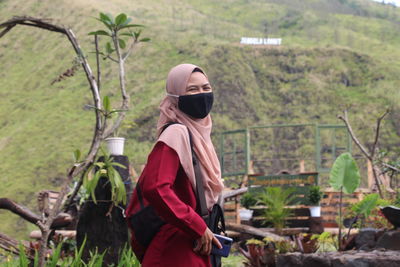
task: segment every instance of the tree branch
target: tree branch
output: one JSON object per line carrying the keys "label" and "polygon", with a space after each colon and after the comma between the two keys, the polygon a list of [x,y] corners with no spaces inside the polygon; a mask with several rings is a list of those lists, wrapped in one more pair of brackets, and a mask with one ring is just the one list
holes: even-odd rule
{"label": "tree branch", "polygon": [[30,244],[25,241],[20,242],[2,233],[0,233],[0,249],[4,249],[4,250],[19,256],[19,244],[22,244],[24,248],[27,253],[28,251],[27,256],[30,260],[34,259],[34,257],[35,251],[28,245]]}
{"label": "tree branch", "polygon": [[[17,203],[7,198],[0,198],[0,209],[3,209],[8,210],[21,217],[27,221],[33,224],[37,225],[37,223],[41,221],[41,216],[38,215],[33,212],[24,206]],[[64,227],[69,225],[72,221],[72,217],[68,214],[64,213],[59,213],[52,223],[51,225],[51,229],[56,228]]]}
{"label": "tree branch", "polygon": [[135,44],[139,43],[133,38],[134,39],[125,55],[124,57],[123,55],[123,61],[126,61],[129,56],[133,50],[135,45]]}
{"label": "tree branch", "polygon": [[381,162],[382,165],[392,170],[400,173],[400,169],[395,167],[396,166],[393,166],[384,162]]}
{"label": "tree branch", "polygon": [[[114,36],[113,34],[112,39],[115,47],[119,65],[119,77],[121,93],[122,98],[122,102],[120,107],[119,110],[128,110],[129,108],[129,102],[130,98],[126,91],[125,78],[125,73],[124,60],[122,57],[121,52],[119,47],[118,38],[115,34]],[[107,138],[108,137],[118,128],[119,128],[122,121],[125,118],[126,112],[123,111],[118,113],[118,116],[114,123],[108,128],[107,128],[103,134],[103,139]]]}
{"label": "tree branch", "polygon": [[96,125],[94,132],[91,146],[85,160],[81,164],[76,164],[70,169],[66,178],[65,179],[59,195],[54,206],[50,211],[49,217],[45,219],[45,222],[39,221],[36,223],[42,231],[41,245],[39,253],[39,266],[44,266],[47,242],[52,224],[60,209],[62,201],[68,190],[68,186],[76,175],[77,175],[88,167],[94,160],[100,145],[102,139],[102,135],[105,125],[105,121],[103,125],[100,111],[101,109],[101,105],[100,96],[97,83],[86,57],[84,56],[76,38],[72,30],[66,28],[51,24],[40,19],[29,17],[15,17],[1,24],[0,23],[0,28],[6,27],[1,36],[3,36],[10,30],[9,28],[18,25],[16,24],[35,27],[65,34],[73,47],[85,72],[92,94],[95,107],[96,121]]}
{"label": "tree branch", "polygon": [[98,35],[95,35],[94,37],[95,47],[96,55],[97,73],[97,84],[99,93],[100,93],[101,83],[101,72],[100,65],[99,54],[98,39]]}
{"label": "tree branch", "polygon": [[6,27],[7,28],[3,30],[0,34],[0,39],[2,37],[16,25],[10,25]]}
{"label": "tree branch", "polygon": [[375,154],[376,146],[378,142],[379,135],[380,129],[380,125],[383,118],[389,113],[389,109],[387,109],[384,114],[377,119],[377,125],[376,129],[375,138],[372,148],[371,153],[371,158],[373,158]]}
{"label": "tree branch", "polygon": [[380,197],[383,198],[383,194],[380,187],[380,182],[374,167],[374,161],[373,154],[371,155],[366,149],[359,141],[356,137],[354,132],[349,122],[348,117],[347,110],[344,111],[344,116],[339,115],[338,118],[342,120],[345,124],[349,132],[352,139],[371,163],[372,165],[374,179],[379,193]]}
{"label": "tree branch", "polygon": [[369,154],[367,150],[359,141],[356,137],[352,128],[348,120],[348,117],[347,110],[344,111],[344,116],[340,115],[337,117],[340,119],[344,122],[349,132],[352,139],[362,152],[368,159],[372,161],[371,155]]}

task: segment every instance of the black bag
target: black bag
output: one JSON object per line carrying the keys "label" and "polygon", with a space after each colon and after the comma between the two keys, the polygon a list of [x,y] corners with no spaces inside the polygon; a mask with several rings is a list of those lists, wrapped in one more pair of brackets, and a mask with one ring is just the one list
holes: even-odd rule
{"label": "black bag", "polygon": [[132,215],[129,219],[129,221],[134,232],[135,236],[137,240],[143,247],[147,247],[150,243],[159,230],[165,223],[156,213],[152,206],[144,206],[141,192],[139,184],[136,187],[137,193],[141,208],[138,212]]}
{"label": "black bag", "polygon": [[213,207],[211,212],[206,221],[208,227],[213,233],[220,234],[223,232],[225,233],[225,223],[223,211],[220,205],[219,204],[215,204]]}
{"label": "black bag", "polygon": [[[221,234],[223,231],[225,234],[225,223],[223,211],[220,205],[216,203],[213,207],[211,212],[206,221],[208,227],[212,232],[216,234]],[[210,259],[212,267],[220,267],[222,263],[220,254],[218,255],[210,254]]]}

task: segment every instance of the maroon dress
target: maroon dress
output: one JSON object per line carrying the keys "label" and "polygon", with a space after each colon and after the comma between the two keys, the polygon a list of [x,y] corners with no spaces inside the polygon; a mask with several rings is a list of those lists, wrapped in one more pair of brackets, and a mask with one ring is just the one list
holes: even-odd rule
{"label": "maroon dress", "polygon": [[[137,243],[133,231],[131,231],[131,246],[136,255],[142,262],[142,267],[155,267],[159,266],[168,267],[207,267],[211,266],[209,256],[199,255],[193,251],[194,241],[202,236],[205,231],[207,226],[201,217],[196,212],[197,207],[195,194],[187,176],[184,171],[180,163],[178,155],[174,150],[162,142],[158,142],[153,149],[148,158],[148,162],[139,179],[139,184],[143,194],[145,206],[149,204],[154,207],[157,213],[166,223],[155,236],[146,250]],[[140,210],[140,206],[135,189],[126,212],[128,216]]]}

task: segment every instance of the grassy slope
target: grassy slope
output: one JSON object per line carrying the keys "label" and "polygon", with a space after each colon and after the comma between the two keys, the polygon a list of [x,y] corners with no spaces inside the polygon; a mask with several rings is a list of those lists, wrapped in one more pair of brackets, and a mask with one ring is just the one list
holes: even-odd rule
{"label": "grassy slope", "polygon": [[[141,46],[127,64],[128,84],[133,109],[129,113],[123,131],[129,137],[126,152],[136,166],[144,162],[153,140],[153,128],[158,115],[156,108],[163,94],[164,80],[170,67],[181,62],[192,62],[205,67],[216,90],[217,100],[214,111],[215,131],[260,124],[302,122],[337,123],[335,116],[344,106],[352,105],[351,118],[365,141],[373,128],[366,126],[388,105],[396,111],[390,120],[385,121],[383,136],[386,144],[396,144],[399,140],[394,128],[399,132],[398,117],[400,97],[397,86],[397,78],[400,68],[400,21],[399,10],[364,1],[288,1],[229,0],[221,1],[183,1],[177,0],[163,1],[151,0],[129,3],[121,0],[109,1],[25,1],[24,5],[8,0],[0,2],[0,17],[4,20],[12,15],[29,15],[39,17],[56,18],[56,22],[72,26],[87,53],[92,50],[90,39],[85,34],[98,26],[90,16],[96,16],[100,10],[114,13],[125,12],[146,26],[145,35],[151,37],[154,42]],[[44,188],[56,188],[72,160],[71,153],[75,148],[87,149],[91,138],[94,115],[82,108],[91,100],[84,75],[80,72],[64,81],[50,85],[51,81],[72,65],[74,55],[66,39],[59,35],[29,28],[17,27],[0,40],[0,57],[2,69],[0,76],[0,150],[3,156],[0,165],[0,196],[12,198],[33,208],[37,205],[35,193]],[[244,47],[237,44],[242,36],[257,36],[283,37],[284,47],[271,49]],[[23,237],[31,226],[2,210],[0,231]],[[104,91],[117,86],[115,66],[104,63]],[[89,54],[93,66],[93,57]]]}

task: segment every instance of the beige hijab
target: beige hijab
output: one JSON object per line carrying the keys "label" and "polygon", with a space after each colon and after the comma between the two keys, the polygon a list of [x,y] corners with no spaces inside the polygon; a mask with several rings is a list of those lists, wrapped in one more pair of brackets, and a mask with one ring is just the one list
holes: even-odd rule
{"label": "beige hijab", "polygon": [[[212,125],[212,121],[210,115],[202,119],[194,119],[179,110],[178,105],[178,98],[171,96],[165,96],[160,105],[160,115],[157,127],[158,141],[162,141],[176,151],[179,157],[180,162],[194,189],[196,185],[190,145],[187,130],[191,133],[194,150],[200,162],[201,170],[203,177],[203,182],[207,205],[210,210],[216,202],[223,188],[223,184],[221,177],[220,164],[210,137]],[[187,84],[191,74],[195,68],[200,69],[207,78],[206,74],[197,66],[190,64],[180,64],[171,69],[168,75],[166,87],[167,93],[180,96],[185,94]],[[163,126],[169,122],[178,122],[184,125],[176,124],[169,126],[166,130],[161,133]],[[179,136],[184,136],[184,143]]]}

